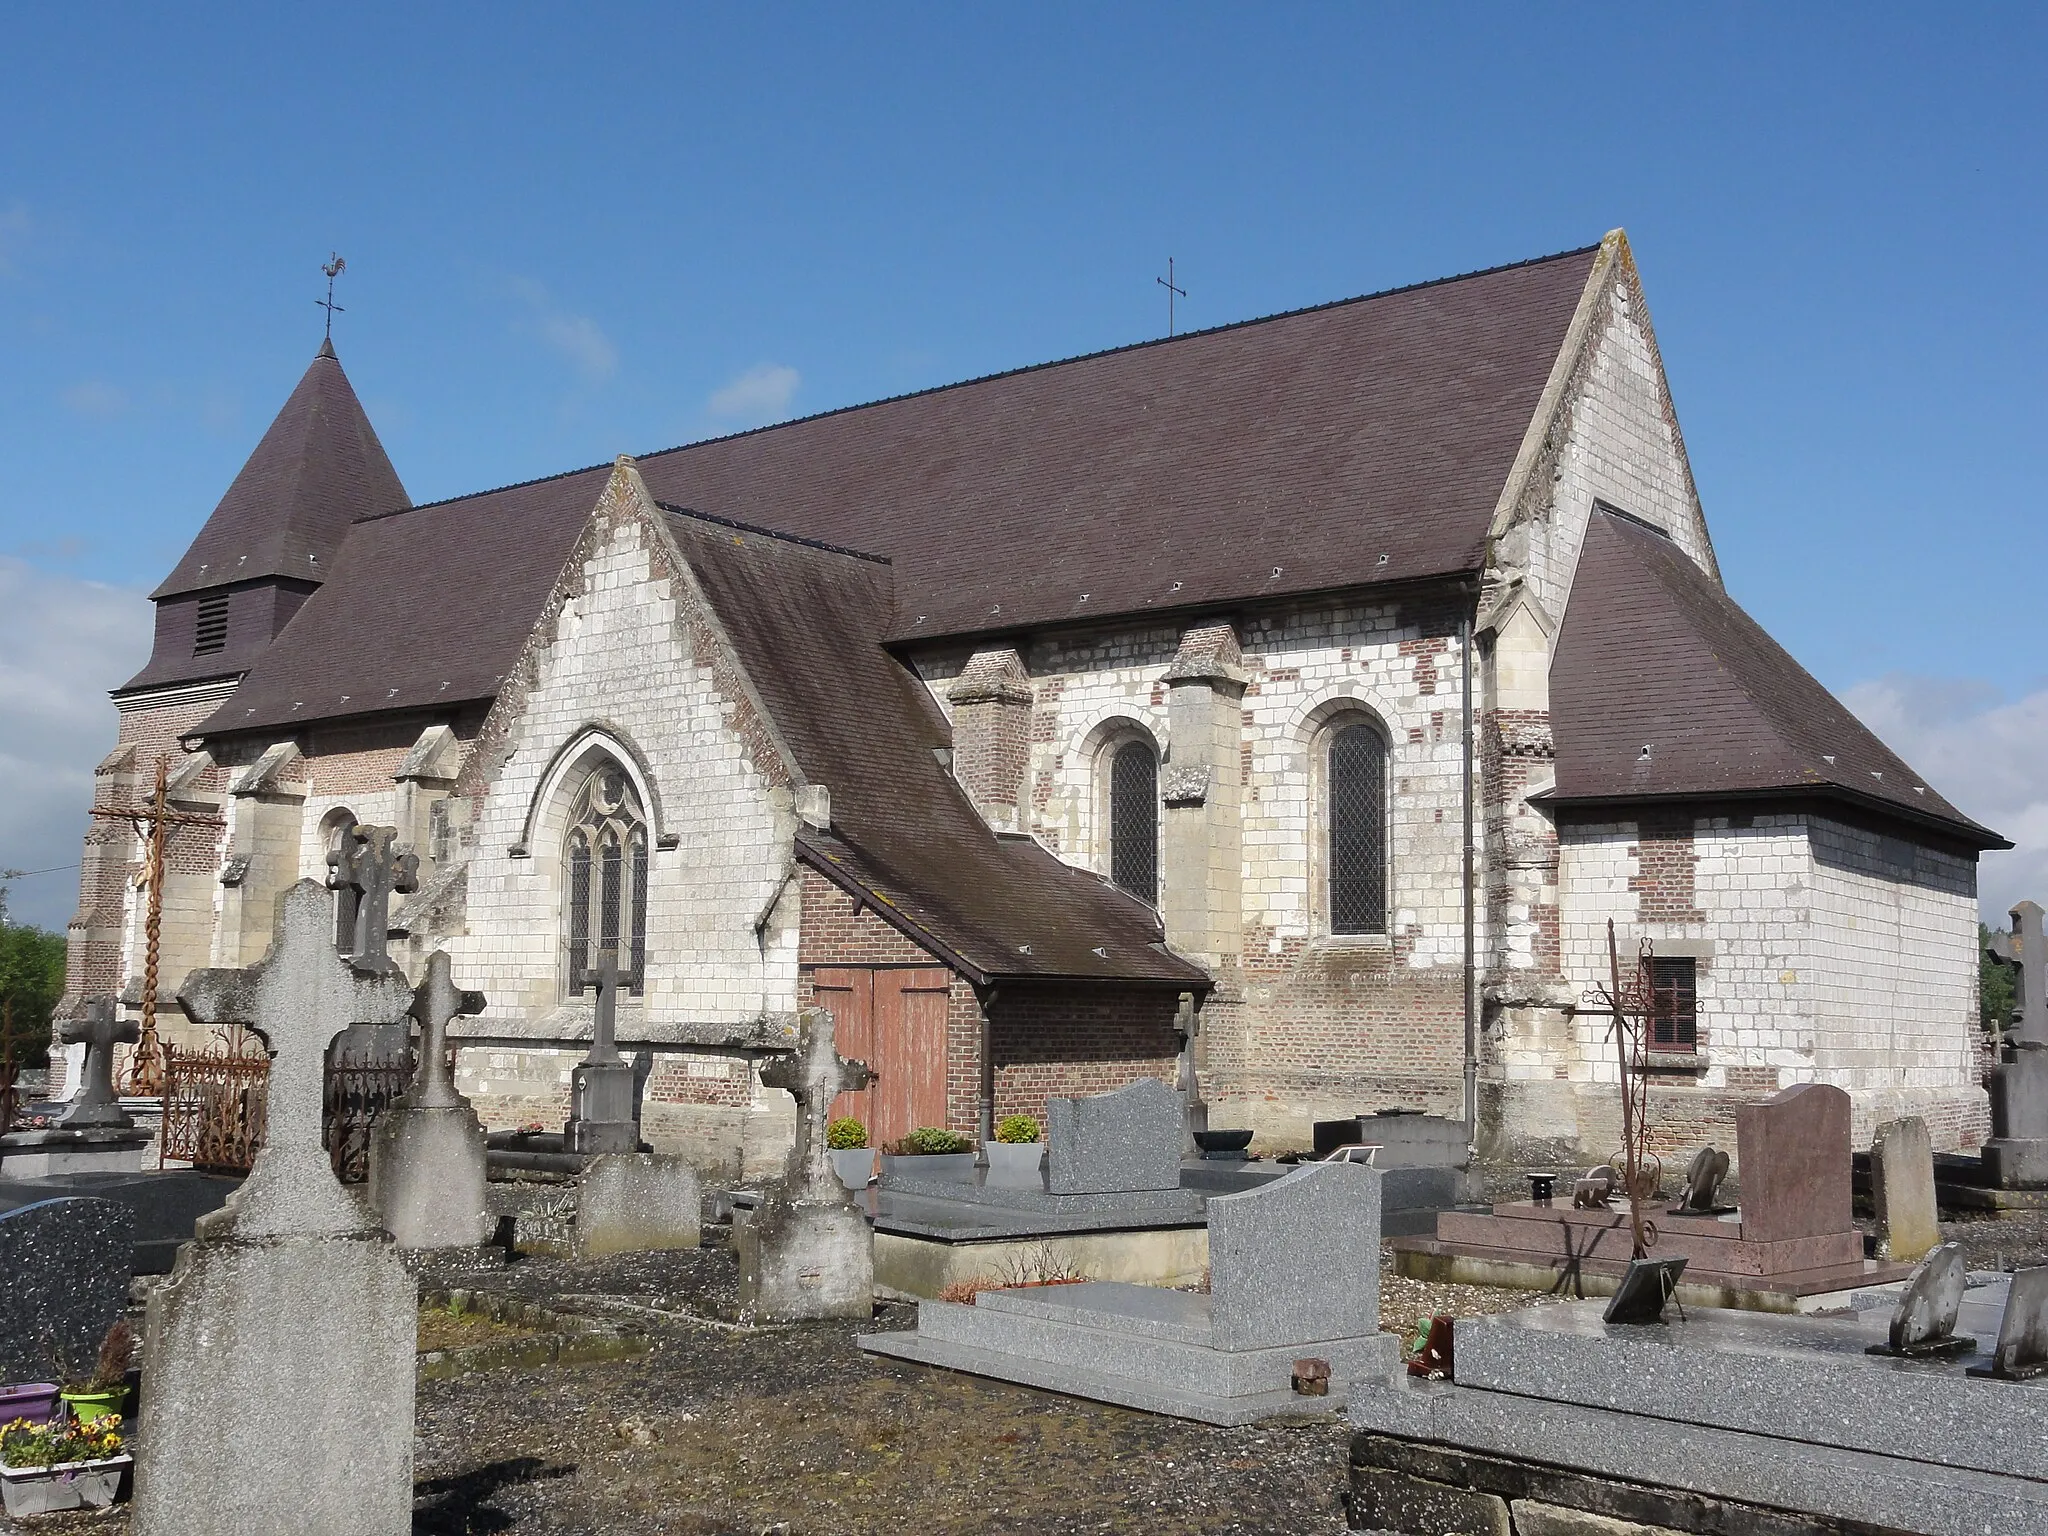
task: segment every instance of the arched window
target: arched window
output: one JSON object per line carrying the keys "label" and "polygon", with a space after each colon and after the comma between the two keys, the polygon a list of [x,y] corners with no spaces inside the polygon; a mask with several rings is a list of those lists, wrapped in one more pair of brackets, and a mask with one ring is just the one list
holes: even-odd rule
{"label": "arched window", "polygon": [[571,804],[564,850],[566,870],[565,934],[568,994],[581,995],[585,971],[595,968],[604,952],[614,953],[621,979],[634,996],[644,991],[648,857],[646,818],[630,778],[615,762],[602,761],[589,771]]}
{"label": "arched window", "polygon": [[1342,726],[1328,735],[1326,778],[1330,932],[1337,934],[1383,934],[1387,931],[1386,826],[1387,744],[1375,726],[1361,722]]}
{"label": "arched window", "polygon": [[1109,805],[1110,874],[1114,884],[1150,904],[1158,901],[1159,825],[1158,769],[1156,752],[1149,741],[1130,740],[1115,749],[1111,762]]}

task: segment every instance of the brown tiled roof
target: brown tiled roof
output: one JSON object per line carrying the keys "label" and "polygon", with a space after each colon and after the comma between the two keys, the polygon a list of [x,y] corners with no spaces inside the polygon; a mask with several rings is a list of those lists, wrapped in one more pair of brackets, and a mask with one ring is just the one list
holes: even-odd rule
{"label": "brown tiled roof", "polygon": [[322,348],[173,572],[151,595],[160,598],[269,576],[316,582],[328,579],[333,556],[355,519],[408,506],[409,499],[328,342]]}
{"label": "brown tiled roof", "polygon": [[[1478,570],[1491,515],[1589,275],[1596,247],[1542,260],[983,379],[650,455],[639,462],[650,492],[668,504],[891,557],[896,571],[892,641],[1189,608]],[[452,675],[472,679],[485,698],[520,646],[496,618],[505,605],[528,600],[536,618],[554,570],[595,501],[602,468],[498,490],[359,526],[334,572],[207,730],[355,714],[393,685],[404,698],[435,695]],[[373,612],[412,632],[376,647],[376,665],[355,651],[354,628]],[[469,623],[470,603],[491,610],[485,622]]]}
{"label": "brown tiled roof", "polygon": [[1933,829],[1977,848],[2010,847],[2004,839],[1963,815],[1895,755],[1663,534],[1611,511],[1596,510],[1590,521],[1550,670],[1551,717],[1558,760],[1554,804],[1600,805],[1663,799],[1749,799],[1790,795],[1836,801]]}
{"label": "brown tiled roof", "polygon": [[1204,991],[1207,973],[1164,949],[1159,919],[1151,909],[1092,875],[1071,868],[1030,840],[996,836],[934,753],[950,744],[950,732],[927,689],[881,643],[892,613],[892,573],[888,564],[667,510],[669,527],[804,777],[830,790],[832,830],[801,829],[800,851],[805,860],[978,980],[1072,977],[1133,980]]}

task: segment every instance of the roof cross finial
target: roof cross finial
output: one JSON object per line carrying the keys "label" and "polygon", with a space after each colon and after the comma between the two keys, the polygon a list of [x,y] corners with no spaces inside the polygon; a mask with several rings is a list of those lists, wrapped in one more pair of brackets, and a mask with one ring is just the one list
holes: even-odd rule
{"label": "roof cross finial", "polygon": [[1187,291],[1175,285],[1174,276],[1174,260],[1169,256],[1169,270],[1167,276],[1155,278],[1155,282],[1167,289],[1169,296],[1169,339],[1175,334],[1175,312],[1174,307],[1176,297],[1187,297]]}
{"label": "roof cross finial", "polygon": [[345,308],[336,304],[333,299],[334,279],[346,270],[346,261],[331,251],[329,261],[320,267],[327,278],[327,295],[325,300],[316,300],[316,305],[327,310],[325,338],[331,345],[332,316],[338,312],[345,312]]}

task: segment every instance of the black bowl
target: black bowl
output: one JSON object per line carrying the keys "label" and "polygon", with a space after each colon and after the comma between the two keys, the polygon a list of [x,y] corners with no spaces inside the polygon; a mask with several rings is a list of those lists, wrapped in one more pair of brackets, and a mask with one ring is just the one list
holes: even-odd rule
{"label": "black bowl", "polygon": [[1193,1133],[1198,1146],[1205,1152],[1241,1151],[1247,1147],[1255,1133],[1250,1130],[1222,1129],[1201,1130]]}

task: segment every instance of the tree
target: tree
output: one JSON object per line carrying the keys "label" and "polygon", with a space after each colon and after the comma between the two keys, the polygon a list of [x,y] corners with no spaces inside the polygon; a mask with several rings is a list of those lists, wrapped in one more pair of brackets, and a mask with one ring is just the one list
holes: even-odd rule
{"label": "tree", "polygon": [[1996,1027],[2002,1030],[2009,1022],[2016,1005],[2016,990],[2014,973],[2010,967],[1994,958],[1989,948],[1992,938],[2005,936],[2005,930],[1993,930],[1980,923],[1980,1024],[1988,1031]]}
{"label": "tree", "polygon": [[31,926],[14,924],[5,920],[4,902],[0,902],[0,1054],[11,1050],[17,1066],[30,1067],[47,1065],[52,1013],[65,987],[66,942],[63,937]]}

